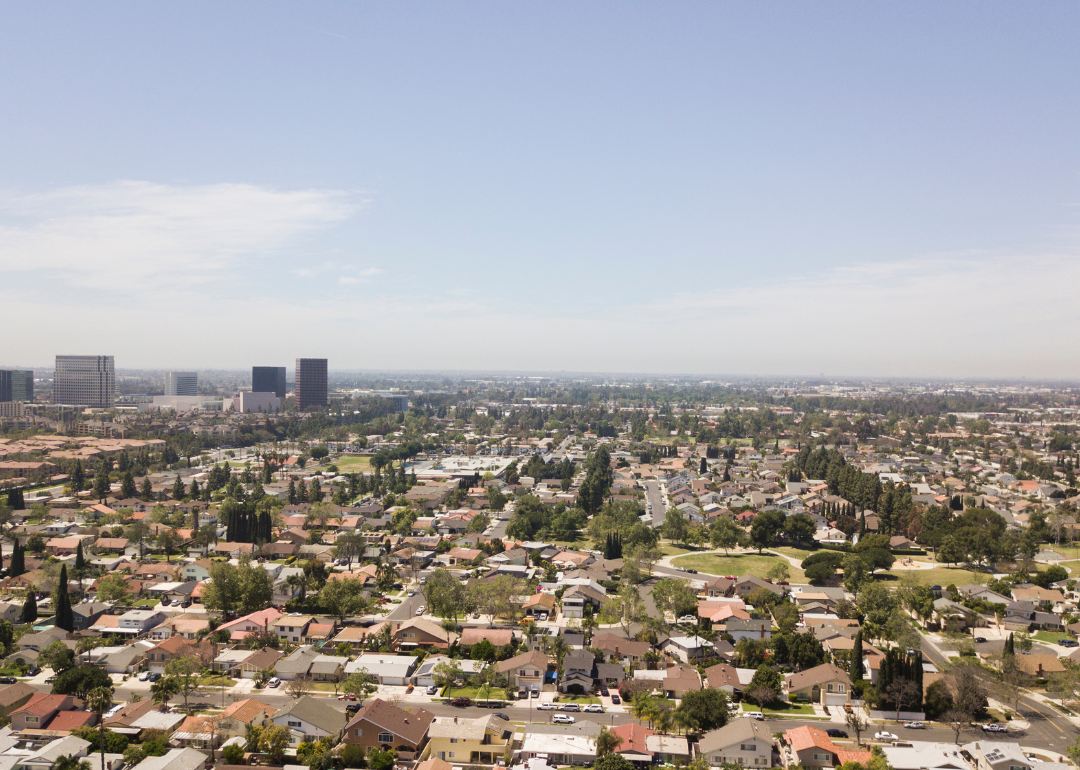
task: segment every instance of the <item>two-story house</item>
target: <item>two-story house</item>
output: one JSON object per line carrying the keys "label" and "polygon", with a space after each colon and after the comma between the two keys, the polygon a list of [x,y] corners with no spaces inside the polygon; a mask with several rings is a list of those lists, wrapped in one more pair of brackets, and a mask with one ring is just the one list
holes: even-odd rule
{"label": "two-story house", "polygon": [[428,726],[428,743],[423,755],[428,757],[433,756],[451,763],[492,765],[499,761],[513,744],[514,727],[501,717],[492,714],[472,719],[457,717],[436,717]]}
{"label": "two-story house", "polygon": [[594,685],[594,676],[595,656],[587,650],[576,650],[563,656],[563,675],[559,683],[560,692],[582,694],[591,692]]}
{"label": "two-story house", "polygon": [[366,749],[393,750],[397,752],[399,759],[412,759],[425,747],[429,727],[436,717],[419,706],[408,712],[380,698],[374,698],[362,707],[349,722],[344,731],[343,741],[348,744],[361,746]]}
{"label": "two-story house", "polygon": [[37,693],[21,706],[12,711],[10,715],[11,726],[14,731],[37,730],[43,730],[59,711],[72,710],[80,706],[82,702],[72,696],[68,695]]}
{"label": "two-story house", "polygon": [[500,673],[506,676],[509,686],[516,687],[523,690],[529,690],[535,692],[541,692],[550,661],[546,655],[534,650],[497,663],[496,667]]}
{"label": "two-story house", "polygon": [[285,727],[290,731],[292,737],[289,745],[294,747],[305,741],[315,741],[321,738],[330,738],[333,742],[337,742],[346,723],[345,714],[334,707],[330,702],[323,698],[316,698],[305,695],[274,713],[269,722]]}
{"label": "two-story house", "polygon": [[280,639],[298,643],[302,641],[309,625],[315,621],[314,617],[307,615],[288,614],[280,617],[271,623],[271,627]]}
{"label": "two-story house", "polygon": [[733,720],[723,727],[703,735],[698,744],[698,754],[706,757],[710,766],[719,767],[730,763],[737,764],[745,768],[772,768],[773,740],[769,730],[763,722],[747,718],[740,718]]}

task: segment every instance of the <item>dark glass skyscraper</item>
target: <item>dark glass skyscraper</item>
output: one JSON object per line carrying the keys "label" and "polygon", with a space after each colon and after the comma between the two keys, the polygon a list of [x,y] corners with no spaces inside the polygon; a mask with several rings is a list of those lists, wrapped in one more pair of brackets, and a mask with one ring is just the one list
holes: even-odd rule
{"label": "dark glass skyscraper", "polygon": [[286,394],[286,367],[254,366],[252,370],[252,392],[261,393],[273,393],[279,398],[284,399]]}
{"label": "dark glass skyscraper", "polygon": [[295,390],[297,409],[303,411],[314,406],[326,406],[328,402],[328,394],[327,359],[310,359],[302,358],[296,360],[296,390]]}
{"label": "dark glass skyscraper", "polygon": [[25,370],[0,370],[0,402],[22,401],[27,402],[32,402],[34,398],[34,378],[33,371]]}

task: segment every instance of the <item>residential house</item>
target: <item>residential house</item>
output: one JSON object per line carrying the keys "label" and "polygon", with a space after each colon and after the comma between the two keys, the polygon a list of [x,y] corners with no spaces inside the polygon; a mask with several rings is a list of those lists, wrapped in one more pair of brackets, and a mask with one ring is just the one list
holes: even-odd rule
{"label": "residential house", "polygon": [[583,650],[576,650],[563,656],[563,675],[559,683],[559,690],[564,693],[575,693],[582,694],[591,692],[594,685],[594,673],[595,659],[593,653]]}
{"label": "residential house", "polygon": [[375,749],[386,750],[391,749],[398,752],[399,759],[411,759],[424,749],[429,727],[436,717],[420,706],[408,711],[377,697],[368,701],[352,718],[345,727],[343,741],[348,744],[361,746],[368,750]]}
{"label": "residential house", "polygon": [[432,647],[447,650],[458,640],[458,635],[425,618],[417,617],[403,622],[392,634],[393,646],[397,649],[413,649],[417,647]]}
{"label": "residential house", "polygon": [[782,761],[781,765],[799,765],[804,768],[816,770],[827,767],[837,767],[848,762],[857,762],[865,766],[871,759],[871,751],[856,751],[842,748],[834,743],[824,731],[807,725],[787,730],[783,737],[788,757],[787,761]]}
{"label": "residential house", "polygon": [[292,737],[289,745],[294,747],[305,741],[315,741],[321,738],[330,738],[333,742],[337,742],[346,723],[345,714],[333,706],[329,700],[305,695],[274,713],[268,721],[289,729]]}
{"label": "residential house", "polygon": [[[418,666],[418,658],[410,655],[398,655],[374,653],[366,653],[360,655],[345,666],[346,676],[362,669],[377,679],[380,684],[387,685],[408,685]],[[442,656],[436,656],[443,660],[448,660]]]}
{"label": "residential house", "polygon": [[[412,683],[419,687],[427,687],[437,684],[435,677],[435,668],[441,663],[453,660],[446,655],[428,655],[415,670],[412,676]],[[467,679],[482,672],[488,666],[488,662],[469,659],[457,659],[456,663],[460,666],[463,677]],[[400,660],[400,656],[396,656]]]}
{"label": "residential house", "polygon": [[683,636],[671,637],[662,645],[662,649],[669,654],[687,663],[691,663],[700,659],[709,657],[713,654],[714,645],[707,640],[695,635],[696,636]]}
{"label": "residential house", "polygon": [[527,617],[535,617],[541,614],[551,615],[554,614],[556,603],[556,597],[552,594],[541,592],[530,595],[523,605],[522,609]]}
{"label": "residential house", "polygon": [[501,760],[513,746],[514,726],[499,716],[491,714],[473,719],[458,717],[437,717],[428,725],[428,744],[423,754],[457,764],[472,764],[491,765]]}
{"label": "residential house", "polygon": [[726,663],[720,663],[705,669],[704,674],[708,688],[724,690],[734,699],[741,696],[743,689],[737,669]]}
{"label": "residential house", "polygon": [[538,758],[545,760],[544,768],[560,765],[589,766],[596,762],[596,742],[594,737],[576,734],[530,731],[525,733],[518,755],[521,760],[528,761]]}
{"label": "residential house", "polygon": [[643,725],[632,723],[610,728],[610,732],[620,738],[621,742],[615,752],[636,766],[642,768],[651,766],[654,762],[655,757],[653,752],[648,749],[648,738],[656,734],[656,731]]}
{"label": "residential house", "polygon": [[760,620],[754,619],[746,620],[732,616],[725,624],[725,631],[733,637],[736,643],[744,639],[770,639],[772,634],[772,624],[770,620]]}
{"label": "residential house", "polygon": [[146,659],[149,670],[153,673],[163,674],[169,661],[180,658],[195,657],[209,666],[216,657],[216,646],[208,639],[198,642],[179,636],[172,636],[147,650]]}
{"label": "residential house", "polygon": [[0,717],[6,718],[15,710],[26,704],[29,700],[36,692],[35,688],[24,682],[18,682],[0,688]]}
{"label": "residential house", "polygon": [[731,721],[723,727],[709,732],[702,736],[698,743],[698,754],[706,758],[710,766],[717,767],[728,764],[737,764],[745,768],[772,768],[773,741],[770,731],[763,722],[747,718],[739,718]]}
{"label": "residential house", "polygon": [[645,655],[654,650],[649,642],[641,642],[625,638],[612,633],[596,633],[592,639],[591,648],[599,650],[604,653],[609,661],[617,661],[626,666],[644,661]]}
{"label": "residential house", "polygon": [[829,662],[806,670],[786,675],[785,690],[789,700],[819,703],[829,706],[842,706],[850,701],[851,683],[849,676],[845,671]]}
{"label": "residential house", "polygon": [[315,622],[315,618],[311,616],[291,614],[283,615],[271,622],[270,626],[280,639],[298,643],[302,641],[309,625]]}
{"label": "residential house", "polygon": [[247,698],[234,702],[222,711],[218,723],[218,732],[230,737],[237,736],[246,736],[248,725],[260,725],[276,713],[277,708],[254,698]]}
{"label": "residential house", "polygon": [[242,617],[223,624],[216,631],[230,631],[230,641],[240,641],[253,633],[267,633],[272,623],[282,617],[282,613],[275,608],[271,607]]}
{"label": "residential house", "polygon": [[204,770],[211,765],[209,757],[202,752],[191,748],[176,748],[159,757],[148,757],[136,766],[140,770]]}
{"label": "residential house", "polygon": [[686,692],[702,690],[700,676],[696,669],[685,666],[675,666],[665,670],[662,682],[662,688],[667,698],[681,699]]}
{"label": "residential house", "polygon": [[11,726],[14,731],[37,730],[44,729],[51,719],[60,711],[73,710],[82,705],[81,701],[70,695],[38,693],[32,696],[22,705],[13,709],[10,713]]}
{"label": "residential house", "polygon": [[[911,741],[892,746],[888,745],[881,747],[892,770],[970,770],[970,766],[963,757],[961,747],[952,744],[923,741]],[[1002,745],[995,741],[994,746]]]}
{"label": "residential house", "polygon": [[541,691],[550,661],[548,657],[538,651],[530,651],[495,664],[499,672],[507,677],[508,685],[537,692]]}
{"label": "residential house", "polygon": [[1016,742],[1000,741],[976,741],[965,745],[963,749],[971,759],[976,770],[1032,770],[1036,765],[1040,766],[1044,763],[1034,763],[1027,757],[1027,753]]}
{"label": "residential house", "polygon": [[738,577],[735,583],[735,593],[743,599],[755,591],[761,589],[766,590],[777,595],[784,595],[784,589],[780,586],[753,575],[743,575]]}
{"label": "residential house", "polygon": [[565,591],[562,598],[562,615],[567,618],[584,618],[586,604],[591,605],[595,611],[600,609],[607,599],[604,594],[590,586],[578,585],[570,588]]}

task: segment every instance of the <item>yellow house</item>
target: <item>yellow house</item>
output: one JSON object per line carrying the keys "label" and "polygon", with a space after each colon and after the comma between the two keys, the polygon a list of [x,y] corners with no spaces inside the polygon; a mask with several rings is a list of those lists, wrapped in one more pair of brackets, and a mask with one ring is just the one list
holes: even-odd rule
{"label": "yellow house", "polygon": [[508,722],[494,714],[473,719],[454,717],[437,717],[428,727],[428,742],[422,758],[433,757],[455,765],[472,764],[492,765],[513,747],[514,727]]}

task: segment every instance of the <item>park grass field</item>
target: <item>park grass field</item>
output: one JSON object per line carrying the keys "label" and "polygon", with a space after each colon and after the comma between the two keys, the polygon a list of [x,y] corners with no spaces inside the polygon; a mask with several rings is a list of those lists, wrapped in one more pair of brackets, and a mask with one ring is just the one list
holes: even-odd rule
{"label": "park grass field", "polygon": [[908,581],[921,586],[939,585],[945,587],[951,584],[957,587],[971,583],[985,584],[993,577],[987,572],[977,572],[960,567],[942,566],[940,565],[931,569],[919,570],[893,570],[877,573],[879,579],[883,579],[891,584],[898,584]]}
{"label": "park grass field", "polygon": [[369,457],[365,456],[352,456],[350,455],[329,461],[328,464],[336,465],[340,473],[371,473],[372,470]]}
{"label": "park grass field", "polygon": [[727,556],[716,554],[694,554],[675,558],[672,562],[673,566],[695,569],[702,573],[722,576],[750,574],[764,579],[777,563],[785,564],[789,571],[789,580],[793,582],[805,582],[804,572],[792,566],[782,557],[769,554],[734,554]]}

